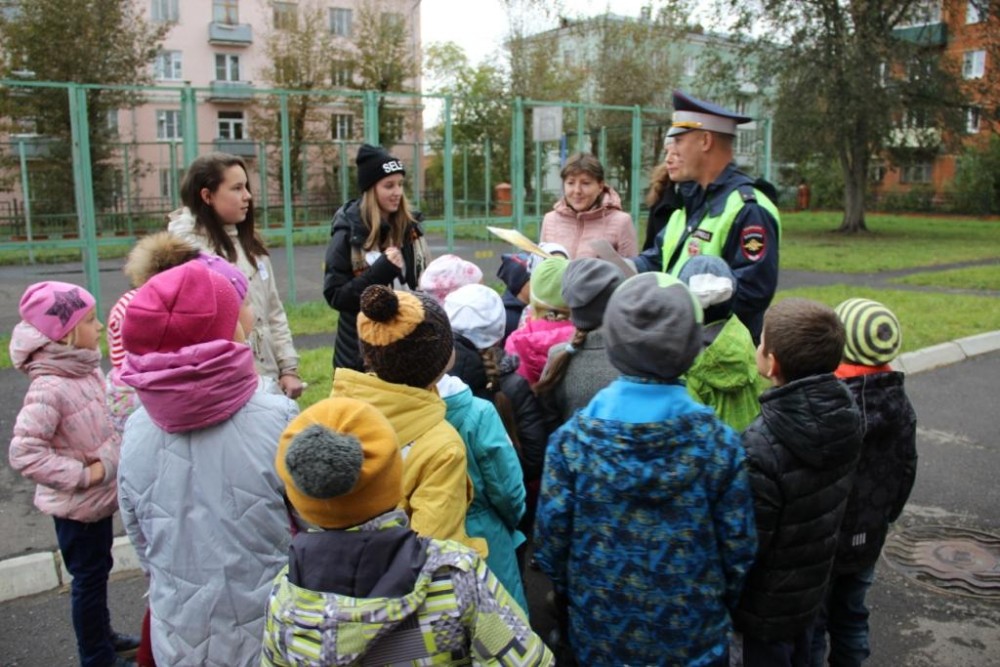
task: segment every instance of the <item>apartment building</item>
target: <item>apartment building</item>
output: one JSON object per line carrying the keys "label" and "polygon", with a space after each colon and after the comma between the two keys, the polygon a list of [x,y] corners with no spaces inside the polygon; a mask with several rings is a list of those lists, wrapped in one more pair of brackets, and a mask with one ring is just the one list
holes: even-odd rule
{"label": "apartment building", "polygon": [[[965,120],[960,146],[981,146],[987,142],[991,134],[1000,131],[1000,123],[996,122],[995,110],[1000,108],[1000,70],[995,60],[1000,50],[1000,17],[994,8],[991,13],[984,12],[989,3],[980,0],[936,0],[923,3],[920,19],[898,29],[897,35],[941,51],[961,75],[963,92],[969,104],[963,109]],[[931,189],[938,198],[946,192],[948,184],[954,179],[959,155],[954,152],[947,152],[943,146],[935,156],[925,155],[899,165],[878,164],[873,174],[877,193],[884,194],[905,192],[915,188]],[[993,114],[985,113],[992,108]]]}

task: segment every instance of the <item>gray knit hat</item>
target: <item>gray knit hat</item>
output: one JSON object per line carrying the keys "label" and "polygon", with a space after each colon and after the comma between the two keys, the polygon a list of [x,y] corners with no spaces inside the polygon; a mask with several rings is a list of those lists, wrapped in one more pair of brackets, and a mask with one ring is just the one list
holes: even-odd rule
{"label": "gray knit hat", "polygon": [[613,366],[626,375],[666,381],[674,381],[688,370],[702,347],[702,310],[685,285],[668,274],[652,272],[639,274],[624,281],[612,295],[605,313],[604,335],[608,356]]}
{"label": "gray knit hat", "polygon": [[570,317],[577,329],[585,331],[593,331],[601,326],[607,305],[612,293],[625,278],[621,270],[612,263],[597,258],[583,258],[570,261],[563,276],[561,292],[563,297],[570,309]]}

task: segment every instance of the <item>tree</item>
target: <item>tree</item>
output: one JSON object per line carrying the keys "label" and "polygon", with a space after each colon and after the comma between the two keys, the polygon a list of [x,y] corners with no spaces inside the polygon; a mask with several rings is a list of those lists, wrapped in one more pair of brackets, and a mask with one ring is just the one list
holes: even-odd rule
{"label": "tree", "polygon": [[[151,83],[150,65],[169,26],[153,26],[146,22],[133,0],[80,0],[69,3],[58,0],[33,0],[14,4],[0,14],[0,78],[97,84],[108,87],[87,89],[87,130],[90,146],[95,205],[102,210],[110,204],[114,193],[116,164],[114,157],[117,139],[116,124],[108,122],[118,111],[143,104],[143,95],[140,91],[114,89],[109,86],[139,86]],[[76,210],[71,143],[71,118],[68,93],[65,88],[7,89],[0,97],[0,131],[36,133],[46,138],[47,159],[31,162],[31,176],[35,210],[42,213],[74,214]]]}
{"label": "tree", "polygon": [[869,168],[875,156],[887,155],[897,161],[931,155],[956,135],[963,103],[957,87],[954,64],[948,62],[929,31],[904,32],[900,30],[926,5],[916,0],[766,0],[763,13],[758,3],[723,0],[717,7],[736,18],[732,30],[736,34],[763,36],[749,41],[741,48],[743,61],[756,64],[760,81],[777,76],[776,145],[785,159],[803,161],[817,154],[835,156],[844,177],[844,213],[840,232],[866,231],[865,214]]}
{"label": "tree", "polygon": [[[604,105],[662,108],[670,106],[670,95],[681,70],[679,52],[670,48],[686,31],[685,14],[678,11],[679,4],[672,2],[652,15],[652,11],[638,19],[625,19],[606,14],[592,22],[599,39],[598,57],[589,69],[595,73],[596,101]],[[596,125],[610,128],[614,131],[608,133],[606,168],[618,171],[622,176],[620,182],[630,191],[632,137],[631,132],[631,112],[601,110],[595,116]],[[654,153],[658,155],[663,137],[661,131],[656,133]],[[649,117],[643,120],[662,121],[662,118]]]}
{"label": "tree", "polygon": [[352,50],[344,58],[351,63],[356,87],[362,90],[372,90],[378,93],[379,138],[382,145],[391,145],[400,141],[407,130],[412,130],[416,121],[408,119],[406,106],[419,118],[419,110],[415,104],[408,105],[405,100],[394,102],[388,94],[392,92],[414,92],[414,84],[419,73],[419,63],[414,54],[413,39],[405,17],[401,14],[385,11],[382,3],[377,0],[372,0],[360,6],[357,12]]}
{"label": "tree", "polygon": [[[287,97],[289,136],[289,165],[293,194],[300,194],[304,184],[306,150],[309,144],[321,145],[329,140],[331,119],[329,109],[335,98],[329,92],[338,50],[326,21],[326,8],[318,2],[306,2],[273,17],[264,44],[267,61],[260,74],[272,88],[297,92]],[[267,96],[254,118],[255,134],[279,146],[281,135],[280,96],[272,94]],[[279,152],[272,163],[275,167],[271,177],[282,183],[282,160]]]}

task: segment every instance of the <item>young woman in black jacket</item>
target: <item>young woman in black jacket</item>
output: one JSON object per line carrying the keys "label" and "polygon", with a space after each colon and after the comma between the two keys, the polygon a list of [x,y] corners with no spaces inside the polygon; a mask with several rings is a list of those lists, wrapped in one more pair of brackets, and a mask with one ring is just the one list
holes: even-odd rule
{"label": "young woman in black jacket", "polygon": [[404,164],[380,147],[363,144],[356,157],[358,186],[361,196],[344,204],[335,214],[331,226],[331,236],[326,252],[323,294],[329,305],[339,313],[333,365],[360,371],[364,370],[359,348],[356,323],[361,294],[368,285],[380,284],[398,288],[416,289],[420,275],[429,262],[430,257],[419,223],[421,215],[410,208],[403,190]]}

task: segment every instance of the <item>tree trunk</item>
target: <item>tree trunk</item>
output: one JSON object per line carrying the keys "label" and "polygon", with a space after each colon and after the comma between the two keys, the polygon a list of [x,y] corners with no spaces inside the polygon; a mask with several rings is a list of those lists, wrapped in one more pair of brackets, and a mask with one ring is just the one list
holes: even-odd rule
{"label": "tree trunk", "polygon": [[865,209],[868,163],[865,143],[860,141],[852,141],[847,153],[841,156],[841,162],[844,173],[844,216],[838,231],[844,233],[857,233],[867,231],[865,220]]}

